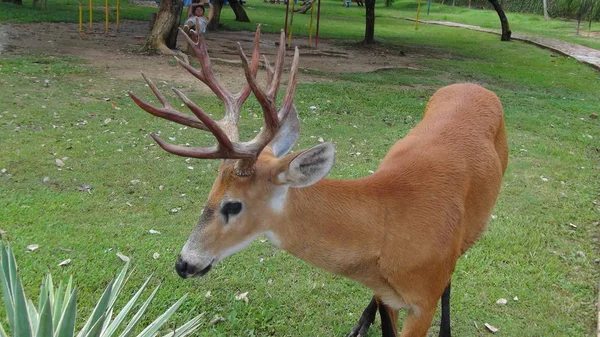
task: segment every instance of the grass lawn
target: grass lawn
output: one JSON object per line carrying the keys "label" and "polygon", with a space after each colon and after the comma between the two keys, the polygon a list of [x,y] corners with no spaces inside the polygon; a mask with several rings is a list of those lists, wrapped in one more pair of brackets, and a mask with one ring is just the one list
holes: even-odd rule
{"label": "grass lawn", "polygon": [[[187,291],[191,295],[170,324],[177,325],[204,311],[207,317],[199,336],[343,336],[353,326],[370,299],[370,292],[356,283],[322,272],[259,240],[248,249],[220,263],[205,278],[182,281],[173,270],[175,259],[195,223],[215,175],[217,162],[184,159],[166,153],[156,146],[148,134],[159,129],[164,137],[175,137],[175,143],[210,144],[213,137],[147,115],[125,95],[129,89],[150,100],[151,94],[141,78],[134,81],[110,78],[99,68],[76,57],[61,55],[4,54],[0,56],[0,225],[14,249],[27,292],[36,297],[43,274],[51,270],[56,281],[74,273],[84,317],[122,263],[115,255],[118,251],[130,257],[135,270],[128,289],[134,291],[151,272],[162,285],[147,317],[148,322]],[[437,52],[418,60],[419,70],[392,69],[366,73],[320,73],[327,82],[299,83],[295,101],[302,120],[302,134],[297,149],[315,145],[319,136],[337,145],[336,165],[329,178],[358,178],[375,169],[388,148],[420,120],[425,104],[436,88],[463,80],[479,83],[496,92],[504,104],[511,153],[502,191],[487,233],[460,261],[453,278],[452,325],[456,336],[488,336],[484,322],[499,328],[498,336],[593,336],[595,329],[599,249],[600,120],[589,117],[600,112],[600,73],[577,62],[522,43],[501,43],[498,36],[437,26],[424,26],[415,33],[410,23],[394,19],[393,9],[378,8],[376,35],[387,46],[403,49],[427,48]],[[341,8],[337,2],[324,2],[322,34],[348,44],[361,39],[364,28],[362,10]],[[251,19],[265,24],[265,30],[280,30],[283,6],[258,3],[246,6]],[[243,111],[242,137],[251,137],[260,124],[258,103],[251,98]],[[209,111],[221,111],[216,98],[186,87],[185,92]],[[231,12],[225,9],[222,20],[232,29],[250,29],[254,24],[231,23]],[[123,16],[146,18],[149,8],[123,8]],[[296,15],[294,30],[301,34],[308,25],[308,16]],[[76,21],[75,7],[64,12],[65,21]],[[235,295],[248,291],[249,304],[235,300]],[[10,20],[5,15],[6,4],[0,4],[0,21]],[[38,243],[40,249],[26,253],[26,245]],[[208,324],[217,315],[227,320],[215,325]],[[56,266],[68,257],[74,261],[67,267]],[[380,336],[378,322],[368,336]],[[92,191],[77,191],[80,185],[91,185]],[[495,304],[500,297],[509,300],[506,305]],[[149,234],[151,228],[162,234]]]}
{"label": "grass lawn", "polygon": [[[559,18],[554,18],[547,22],[542,15],[538,15],[523,13],[516,13],[506,12],[510,27],[513,33],[538,35],[546,37],[554,38],[588,46],[593,48],[600,49],[600,36],[590,37],[584,36],[583,33],[587,33],[588,29],[588,22],[582,22],[580,28],[582,35],[576,35],[577,22],[574,20],[567,20]],[[445,6],[437,4],[432,4],[430,14],[426,16],[426,5],[421,8],[421,14],[420,18],[424,20],[435,20],[456,22],[500,30],[500,22],[497,13],[492,10],[481,10],[469,9],[465,7],[459,7]],[[403,1],[396,3],[392,8],[386,9],[382,8],[377,14],[384,16],[410,18],[416,18],[416,1]],[[598,33],[600,30],[600,23],[596,21],[591,24],[591,31]]]}

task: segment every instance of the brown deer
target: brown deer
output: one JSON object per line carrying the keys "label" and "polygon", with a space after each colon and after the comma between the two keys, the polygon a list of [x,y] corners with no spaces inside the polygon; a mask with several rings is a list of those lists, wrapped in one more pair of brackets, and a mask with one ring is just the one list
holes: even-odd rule
{"label": "brown deer", "polygon": [[[483,233],[499,193],[508,153],[501,103],[494,93],[474,84],[456,84],[439,89],[430,99],[421,122],[391,148],[374,174],[355,180],[325,180],[334,163],[334,145],[323,143],[309,149],[288,154],[299,136],[299,119],[293,103],[299,54],[296,47],[290,72],[287,91],[278,110],[276,102],[285,56],[285,36],[281,33],[278,53],[274,68],[265,60],[267,75],[266,91],[257,83],[260,25],[255,34],[253,55],[250,62],[238,43],[238,47],[247,83],[239,93],[233,95],[216,80],[202,35],[197,43],[190,42],[201,64],[200,71],[180,61],[181,65],[209,87],[224,102],[225,114],[221,120],[215,121],[180,91],[174,90],[196,117],[175,110],[150,80],[144,77],[163,107],[152,106],[130,93],[136,104],[149,113],[184,125],[214,133],[218,146],[194,148],[170,144],[153,134],[153,138],[168,152],[185,157],[223,160],[200,219],[183,248],[176,262],[176,271],[183,278],[202,276],[220,261],[244,248],[256,238],[264,234],[276,246],[315,266],[360,282],[371,289],[375,295],[347,337],[365,336],[379,309],[384,337],[397,336],[398,309],[409,309],[401,331],[401,337],[426,337],[440,298],[442,303],[441,336],[450,336],[450,279],[458,259]],[[241,107],[251,92],[255,95],[264,113],[264,127],[251,142],[239,142],[237,128]]]}

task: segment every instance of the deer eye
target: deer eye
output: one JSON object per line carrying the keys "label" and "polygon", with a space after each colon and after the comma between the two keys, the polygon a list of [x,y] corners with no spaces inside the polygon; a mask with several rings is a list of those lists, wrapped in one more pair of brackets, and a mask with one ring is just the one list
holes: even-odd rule
{"label": "deer eye", "polygon": [[240,213],[242,209],[242,203],[240,202],[234,201],[236,202],[227,202],[222,206],[221,211],[221,212],[225,218],[226,222],[228,222],[230,216],[234,216]]}

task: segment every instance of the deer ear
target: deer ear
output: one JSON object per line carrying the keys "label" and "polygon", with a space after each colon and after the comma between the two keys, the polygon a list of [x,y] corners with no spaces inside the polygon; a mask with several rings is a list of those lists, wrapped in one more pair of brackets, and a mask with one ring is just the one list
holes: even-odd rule
{"label": "deer ear", "polygon": [[269,145],[275,157],[279,158],[283,156],[288,153],[298,140],[299,136],[300,125],[296,108],[292,105],[292,110],[288,114],[287,118],[286,118],[274,139],[271,141]]}
{"label": "deer ear", "polygon": [[283,172],[280,172],[277,178],[279,182],[294,187],[306,187],[314,184],[326,176],[334,165],[335,153],[334,145],[331,143],[323,143],[307,150],[301,153],[294,158]]}

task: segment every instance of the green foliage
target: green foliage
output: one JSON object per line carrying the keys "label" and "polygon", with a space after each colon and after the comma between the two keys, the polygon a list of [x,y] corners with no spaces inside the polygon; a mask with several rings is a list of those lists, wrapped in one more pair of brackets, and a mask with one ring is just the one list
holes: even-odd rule
{"label": "green foliage", "polygon": [[[122,269],[115,279],[109,283],[83,327],[77,334],[75,331],[77,310],[76,306],[77,296],[77,288],[73,288],[73,280],[71,276],[65,288],[61,282],[56,290],[50,273],[44,278],[39,295],[39,304],[37,308],[32,301],[26,297],[21,280],[18,274],[16,261],[11,247],[0,242],[1,259],[0,264],[3,297],[12,337],[112,337],[120,329],[119,337],[127,337],[133,334],[147,308],[158,290],[158,285],[131,319],[128,324],[124,327],[125,320],[149,282],[151,278],[147,279],[135,294],[113,319],[115,305],[128,277],[127,273],[129,261]],[[166,311],[136,336],[139,337],[154,337],[165,323],[181,305],[186,296],[184,295]],[[181,337],[188,336],[195,332],[199,326],[200,315],[171,332],[167,333],[164,337]],[[0,337],[9,337],[0,323]]]}
{"label": "green foliage", "polygon": [[[590,17],[597,22],[599,19],[597,11],[591,11],[592,3],[596,7],[600,6],[599,0],[548,0],[548,10],[551,17],[556,18],[576,19],[580,14],[588,19]],[[527,13],[543,15],[543,4],[542,0],[500,0],[499,2],[502,6],[504,10],[508,12]],[[472,9],[493,9],[488,0],[471,0]],[[455,0],[457,6],[467,6],[470,0]],[[450,5],[453,0],[436,0],[436,2]]]}

